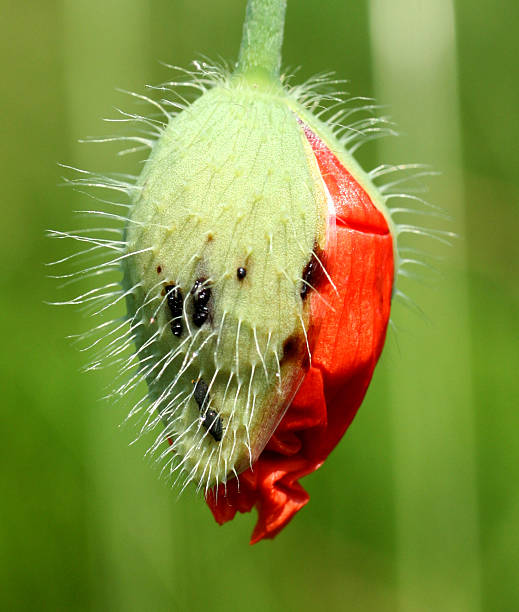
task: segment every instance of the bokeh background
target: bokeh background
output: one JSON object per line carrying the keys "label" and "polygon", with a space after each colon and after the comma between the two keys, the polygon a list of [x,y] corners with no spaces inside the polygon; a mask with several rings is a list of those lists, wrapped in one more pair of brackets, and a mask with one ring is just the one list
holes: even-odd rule
{"label": "bokeh background", "polygon": [[409,286],[409,293],[426,314],[422,317],[397,304],[394,315],[398,333],[391,333],[368,395],[349,432],[321,470],[304,480],[312,501],[274,542],[247,545],[255,517],[243,514],[222,528],[215,524],[202,499],[188,493],[179,499],[144,456],[145,443],[129,446],[136,432],[124,426],[125,406],[99,401],[114,372],[80,374],[85,358],[64,338],[89,326],[78,310],[48,307],[43,301],[61,299],[43,263],[67,255],[68,245],[43,237],[46,228],[71,229],[79,225],[72,212],[86,205],[83,197],[59,185],[63,173],[56,162],[103,171],[137,171],[131,159],[117,160],[111,147],[76,143],[80,138],[114,133],[100,118],[115,115],[114,107],[132,108],[132,101],[114,88],[144,92],[144,84],[167,81],[171,74],[158,60],[186,67],[199,54],[233,60],[239,44],[245,0],[1,0],[1,145],[0,336],[2,344],[0,373],[2,440],[0,447],[0,606],[1,610],[189,611],[194,610],[314,610],[494,612],[519,610],[519,251],[518,247],[519,87],[517,76],[519,5],[516,0],[289,0],[284,57],[287,66],[302,66],[298,80],[328,69],[349,80],[351,95],[377,97],[398,124],[402,136],[366,146],[358,155],[368,169],[382,162],[426,162],[443,173],[425,181],[431,187],[427,197],[453,216],[447,227],[460,235],[449,250],[420,238],[415,244],[445,259],[434,264],[439,272]]}

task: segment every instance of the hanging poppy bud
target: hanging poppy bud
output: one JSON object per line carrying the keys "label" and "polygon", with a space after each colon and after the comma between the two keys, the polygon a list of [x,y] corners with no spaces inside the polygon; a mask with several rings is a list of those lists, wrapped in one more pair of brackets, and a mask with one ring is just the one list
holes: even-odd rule
{"label": "hanging poppy bud", "polygon": [[[218,523],[256,507],[260,516],[251,541],[274,536],[309,499],[298,479],[319,467],[343,435],[361,404],[383,346],[389,317],[395,266],[395,234],[382,196],[348,151],[371,124],[359,125],[341,139],[333,128],[342,110],[326,124],[314,112],[320,99],[314,88],[319,79],[303,87],[287,87],[279,73],[285,0],[249,0],[239,61],[234,73],[216,72],[203,64],[193,85],[203,92],[193,103],[172,114],[170,104],[151,101],[165,116],[166,122],[147,121],[158,133],[157,140],[133,139],[152,150],[137,181],[84,179],[87,184],[125,192],[130,200],[121,241],[79,236],[96,248],[107,247],[115,256],[82,272],[94,275],[122,267],[122,290],[101,287],[75,301],[109,301],[99,312],[125,299],[128,318],[100,324],[97,329],[106,345],[100,361],[114,358],[123,373],[138,364],[136,372],[114,392],[122,396],[145,380],[148,391],[130,412],[143,417],[142,432],[162,427],[152,449],[166,458],[166,470],[176,475],[185,488],[190,482],[201,488]],[[119,357],[132,342],[137,347],[134,356]]]}

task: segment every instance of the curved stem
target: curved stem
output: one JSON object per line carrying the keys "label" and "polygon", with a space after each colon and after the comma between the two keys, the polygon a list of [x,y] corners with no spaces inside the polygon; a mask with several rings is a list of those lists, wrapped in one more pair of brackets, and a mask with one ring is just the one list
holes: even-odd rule
{"label": "curved stem", "polygon": [[281,62],[281,55],[286,7],[286,0],[248,0],[241,44],[236,71],[237,73],[266,72],[270,77],[279,78]]}

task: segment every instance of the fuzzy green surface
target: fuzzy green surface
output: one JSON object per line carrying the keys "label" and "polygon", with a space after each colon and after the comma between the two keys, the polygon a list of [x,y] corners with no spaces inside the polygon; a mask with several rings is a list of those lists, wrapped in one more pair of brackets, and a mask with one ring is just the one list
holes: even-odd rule
{"label": "fuzzy green surface", "polygon": [[[266,91],[240,80],[213,88],[170,122],[145,168],[140,181],[140,194],[133,207],[126,233],[130,252],[147,250],[126,260],[125,287],[133,290],[128,302],[129,312],[138,326],[140,357],[158,364],[147,376],[153,408],[160,413],[179,459],[183,457],[186,477],[207,485],[224,480],[232,470],[241,471],[258,455],[284,411],[302,375],[301,363],[306,354],[305,329],[308,319],[301,296],[303,270],[311,257],[315,243],[323,241],[326,205],[321,179],[299,125],[283,97],[268,87]],[[217,443],[200,424],[200,411],[193,397],[193,381],[201,377],[209,386],[210,408],[215,409],[223,421],[224,437]],[[166,285],[178,285],[184,297],[183,335],[179,338],[172,335],[164,289]],[[196,280],[201,278],[211,288],[210,317],[200,329],[193,324],[193,297],[190,292]],[[298,337],[298,352],[288,367],[283,364],[283,343],[290,337]],[[245,267],[248,273],[243,281],[237,278],[237,267]]]}

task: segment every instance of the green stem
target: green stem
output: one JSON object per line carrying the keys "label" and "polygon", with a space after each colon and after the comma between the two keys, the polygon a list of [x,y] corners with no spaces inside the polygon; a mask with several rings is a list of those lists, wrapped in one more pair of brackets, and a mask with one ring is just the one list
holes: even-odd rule
{"label": "green stem", "polygon": [[236,71],[238,73],[267,73],[270,78],[278,78],[280,73],[281,55],[286,7],[286,0],[248,0],[241,44]]}

